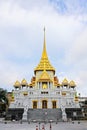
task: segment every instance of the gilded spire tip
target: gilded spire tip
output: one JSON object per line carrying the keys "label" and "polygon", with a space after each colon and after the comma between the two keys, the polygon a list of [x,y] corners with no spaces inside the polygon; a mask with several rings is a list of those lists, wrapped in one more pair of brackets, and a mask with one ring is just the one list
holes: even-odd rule
{"label": "gilded spire tip", "polygon": [[44,43],[45,41],[45,26],[44,28]]}
{"label": "gilded spire tip", "polygon": [[46,45],[45,32],[45,26],[44,29],[44,43],[43,48],[42,57],[47,58],[48,57],[47,54],[46,49]]}
{"label": "gilded spire tip", "polygon": [[45,31],[45,26],[44,28],[44,33]]}

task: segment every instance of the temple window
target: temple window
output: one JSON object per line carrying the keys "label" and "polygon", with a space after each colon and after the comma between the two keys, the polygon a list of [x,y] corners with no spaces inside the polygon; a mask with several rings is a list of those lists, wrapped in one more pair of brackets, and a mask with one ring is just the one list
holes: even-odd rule
{"label": "temple window", "polygon": [[48,92],[41,92],[41,94],[48,94]]}
{"label": "temple window", "polygon": [[66,92],[62,92],[62,96],[66,96]]}
{"label": "temple window", "polygon": [[45,89],[49,88],[48,87],[47,84],[47,82],[43,82],[42,84],[42,88]]}
{"label": "temple window", "polygon": [[28,95],[28,92],[24,91],[26,92],[23,92],[23,95],[26,96]]}
{"label": "temple window", "polygon": [[37,101],[33,101],[33,108],[36,109],[37,109]]}
{"label": "temple window", "polygon": [[33,88],[31,85],[30,88]]}
{"label": "temple window", "polygon": [[42,103],[42,108],[44,109],[45,108],[46,110],[47,106],[47,100],[43,100]]}
{"label": "temple window", "polygon": [[52,108],[56,108],[56,101],[52,101]]}
{"label": "temple window", "polygon": [[60,92],[56,92],[57,95],[60,95]]}
{"label": "temple window", "polygon": [[33,94],[33,92],[30,92],[30,94]]}

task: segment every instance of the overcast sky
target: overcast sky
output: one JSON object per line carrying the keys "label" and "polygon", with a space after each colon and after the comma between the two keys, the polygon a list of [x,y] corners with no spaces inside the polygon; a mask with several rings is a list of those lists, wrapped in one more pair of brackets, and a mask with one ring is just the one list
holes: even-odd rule
{"label": "overcast sky", "polygon": [[10,91],[13,89],[13,85],[16,80],[17,80],[21,81],[24,77],[26,79],[28,83],[30,83],[31,78],[34,74],[34,68],[36,67],[40,60],[42,52],[43,46],[43,38],[44,34],[43,29],[45,25],[46,31],[46,43],[48,56],[51,63],[55,68],[56,70],[56,75],[57,75],[60,82],[60,84],[65,77],[69,80],[67,81],[73,80],[76,82],[77,88],[78,93],[81,93],[82,96],[87,96],[87,0],[0,0],[0,87],[2,87]]}

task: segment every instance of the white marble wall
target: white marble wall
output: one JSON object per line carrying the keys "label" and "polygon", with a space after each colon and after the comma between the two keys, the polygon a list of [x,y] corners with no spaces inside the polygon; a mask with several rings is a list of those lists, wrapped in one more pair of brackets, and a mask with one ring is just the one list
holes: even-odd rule
{"label": "white marble wall", "polygon": [[[53,89],[49,87],[49,88],[44,90],[40,87],[39,89],[39,86],[37,90],[37,88],[25,88],[25,90],[23,89],[19,90],[15,90],[14,92],[15,102],[12,102],[10,105],[11,108],[24,107],[29,106],[27,107],[32,108],[33,104],[32,106],[32,101],[36,99],[38,100],[38,108],[41,108],[42,106],[42,99],[46,98],[47,100],[48,98],[48,108],[52,108],[52,100],[56,100],[57,102],[57,108],[61,108],[62,106],[69,107],[79,107],[79,103],[74,101],[74,97],[76,90],[74,89],[69,88],[65,88],[59,87],[61,88],[55,88]],[[29,95],[25,96],[23,94],[24,90],[26,92],[27,90],[28,94]],[[48,90],[48,94],[41,94],[42,91],[46,91],[47,92]],[[63,96],[61,95],[63,91],[67,93],[65,96]],[[41,85],[40,83],[39,85]]]}

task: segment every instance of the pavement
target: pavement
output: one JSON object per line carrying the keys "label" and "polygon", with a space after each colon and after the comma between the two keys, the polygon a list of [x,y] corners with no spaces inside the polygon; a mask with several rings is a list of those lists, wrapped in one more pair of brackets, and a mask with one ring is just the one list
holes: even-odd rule
{"label": "pavement", "polygon": [[[28,124],[27,122],[22,122],[22,125],[21,122],[14,121],[12,122],[0,122],[0,130],[83,130],[87,130],[87,121],[82,121],[78,122],[80,121],[68,122],[58,122],[57,124],[55,123],[51,123],[51,126],[50,123],[45,124],[43,123],[40,124],[36,123],[32,123]],[[44,126],[44,129],[43,128]]]}

